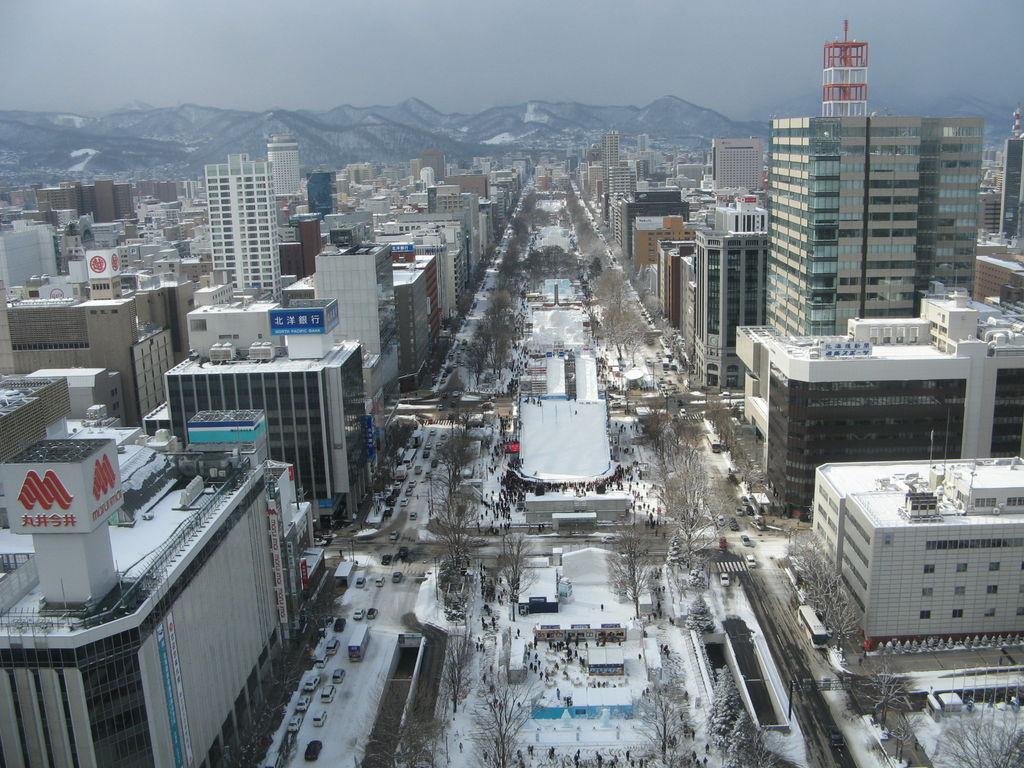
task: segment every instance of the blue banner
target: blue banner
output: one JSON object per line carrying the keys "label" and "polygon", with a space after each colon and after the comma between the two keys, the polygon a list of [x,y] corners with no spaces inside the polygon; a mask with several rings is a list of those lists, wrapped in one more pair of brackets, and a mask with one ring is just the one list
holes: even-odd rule
{"label": "blue banner", "polygon": [[179,728],[173,690],[166,640],[163,625],[159,624],[156,629],[159,655],[167,707],[176,768],[184,768],[184,761],[179,732]]}
{"label": "blue banner", "polygon": [[368,414],[365,418],[366,444],[367,450],[367,457],[370,461],[375,458],[375,441],[374,437],[375,433],[374,428],[374,421],[373,416]]}

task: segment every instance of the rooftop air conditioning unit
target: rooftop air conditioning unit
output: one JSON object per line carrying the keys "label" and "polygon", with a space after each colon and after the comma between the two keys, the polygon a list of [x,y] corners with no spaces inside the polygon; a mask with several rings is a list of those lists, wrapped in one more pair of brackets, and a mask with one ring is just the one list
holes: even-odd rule
{"label": "rooftop air conditioning unit", "polygon": [[254,342],[249,349],[249,360],[273,360],[275,356],[275,351],[271,342]]}
{"label": "rooftop air conditioning unit", "polygon": [[232,344],[227,342],[213,344],[210,349],[210,360],[219,362],[222,361],[231,361],[234,357],[234,348]]}

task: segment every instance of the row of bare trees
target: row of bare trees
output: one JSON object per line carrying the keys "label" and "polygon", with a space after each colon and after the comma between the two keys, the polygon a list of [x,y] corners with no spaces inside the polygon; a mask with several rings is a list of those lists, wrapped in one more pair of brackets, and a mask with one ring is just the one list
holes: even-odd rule
{"label": "row of bare trees", "polygon": [[595,341],[614,348],[620,360],[628,358],[635,363],[636,354],[642,346],[649,329],[637,306],[625,276],[621,270],[610,269],[602,272],[595,282],[592,298],[586,309]]}
{"label": "row of bare trees", "polygon": [[849,588],[843,580],[840,571],[827,554],[827,546],[814,532],[806,532],[797,536],[790,544],[789,555],[798,567],[806,602],[819,614],[836,648],[842,650],[860,631],[861,612]]}

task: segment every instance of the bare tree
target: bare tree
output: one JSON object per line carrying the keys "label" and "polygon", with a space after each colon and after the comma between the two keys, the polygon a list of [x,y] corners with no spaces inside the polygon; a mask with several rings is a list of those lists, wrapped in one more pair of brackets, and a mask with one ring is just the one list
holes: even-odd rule
{"label": "bare tree", "polygon": [[896,712],[888,725],[888,730],[892,738],[896,739],[897,745],[897,760],[901,761],[903,758],[904,747],[908,745],[912,746],[916,743],[916,739],[914,723],[910,714],[903,712]]}
{"label": "bare tree", "polygon": [[468,630],[462,632],[449,633],[445,647],[444,662],[442,677],[442,688],[446,699],[451,706],[453,713],[457,712],[459,704],[470,692],[472,679],[471,664],[475,650],[473,640]]}
{"label": "bare tree", "polygon": [[946,764],[962,766],[983,766],[987,768],[1018,768],[1024,764],[1024,723],[1016,719],[985,717],[983,711],[974,715],[964,715],[948,727],[939,743],[939,750]]}
{"label": "bare tree", "polygon": [[682,689],[674,677],[668,681],[651,685],[643,696],[639,698],[636,710],[637,728],[645,737],[665,768],[673,768],[684,765],[684,756],[679,737],[680,730],[686,723],[686,707]]}
{"label": "bare tree", "polygon": [[486,342],[482,339],[478,337],[473,340],[467,347],[465,347],[463,352],[467,371],[473,376],[474,386],[479,389],[479,382],[488,365],[488,348]]}
{"label": "bare tree", "polygon": [[904,677],[894,672],[888,664],[884,663],[873,674],[862,677],[854,678],[854,692],[869,703],[879,723],[884,727],[890,712],[907,712],[910,708],[909,695]]}
{"label": "bare tree", "polygon": [[789,546],[789,557],[798,570],[801,586],[807,603],[824,615],[829,606],[843,587],[840,573],[827,554],[826,544],[814,532],[805,532],[794,537]]}
{"label": "bare tree", "polygon": [[470,468],[475,458],[473,448],[473,442],[465,428],[460,426],[452,429],[448,440],[436,448],[433,457],[438,461],[438,466],[431,477],[438,482],[443,490],[443,495],[447,497],[454,495],[462,483],[464,472]]}
{"label": "bare tree", "polygon": [[823,622],[830,635],[830,639],[841,653],[848,642],[858,635],[862,616],[861,612],[847,586],[840,581],[836,585],[834,597],[825,607]]}
{"label": "bare tree", "polygon": [[709,509],[707,474],[702,455],[694,446],[679,442],[672,437],[676,433],[674,428],[662,430],[663,449],[656,452],[652,473],[654,490],[666,516],[674,521],[676,528],[674,539],[678,546],[678,557],[688,573],[696,558],[714,539],[714,528]]}
{"label": "bare tree", "polygon": [[612,542],[613,551],[619,556],[608,558],[609,576],[613,589],[622,594],[633,604],[635,615],[640,618],[640,599],[649,592],[657,575],[657,569],[649,553],[649,543],[636,526],[626,526],[617,534]]}
{"label": "bare tree", "polygon": [[531,715],[531,704],[534,690],[529,686],[511,684],[504,673],[499,672],[490,690],[482,693],[474,711],[474,724],[476,729],[473,737],[481,758],[480,764],[493,768],[512,768],[516,765],[521,733]]}
{"label": "bare tree", "polygon": [[470,527],[477,521],[476,503],[466,489],[458,488],[449,495],[445,486],[441,485],[432,502],[433,510],[428,528],[436,537],[444,549],[446,559],[457,567],[463,567],[467,561],[474,542]]}
{"label": "bare tree", "polygon": [[500,550],[497,561],[497,574],[504,582],[509,592],[510,618],[514,620],[520,595],[534,583],[536,576],[534,569],[528,567],[528,560],[533,553],[530,541],[526,535],[519,533],[511,533],[502,537]]}

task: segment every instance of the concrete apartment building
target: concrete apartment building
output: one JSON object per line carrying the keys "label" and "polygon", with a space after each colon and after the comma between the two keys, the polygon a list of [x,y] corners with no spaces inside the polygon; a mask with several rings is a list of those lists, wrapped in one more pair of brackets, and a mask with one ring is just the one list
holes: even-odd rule
{"label": "concrete apartment building", "polygon": [[737,388],[743,386],[743,367],[736,351],[736,336],[739,326],[764,324],[768,243],[767,224],[767,211],[747,202],[739,202],[731,206],[716,208],[713,230],[700,229],[696,232],[693,268],[695,278],[693,316],[693,374],[700,387],[717,388]]}
{"label": "concrete apartment building", "polygon": [[[64,210],[73,210],[75,216],[90,215],[95,223],[110,222],[133,218],[135,214],[131,183],[116,183],[109,179],[97,179],[91,185],[76,181],[61,182],[58,187],[40,189],[36,191],[38,210],[45,212],[54,212]],[[57,225],[56,220],[50,220],[50,224]]]}
{"label": "concrete apartment building", "polygon": [[696,230],[687,227],[685,218],[681,216],[637,216],[633,221],[633,228],[631,250],[634,269],[639,270],[658,264],[661,241],[678,241],[692,239],[696,236]]}
{"label": "concrete apartment building", "polygon": [[0,463],[39,440],[64,437],[66,433],[65,419],[71,414],[68,380],[58,376],[0,376],[0,390],[5,394],[0,403]]}
{"label": "concrete apartment building", "polygon": [[395,263],[393,268],[398,346],[398,372],[401,391],[415,390],[428,374],[428,366],[440,329],[440,309],[436,302],[436,271],[433,257],[426,257],[411,263]]}
{"label": "concrete apartment building", "polygon": [[228,155],[227,163],[205,165],[205,178],[214,275],[216,282],[230,284],[239,289],[256,288],[277,299],[281,291],[280,262],[277,234],[277,216],[271,164],[264,160],[250,160],[247,154]]}
{"label": "concrete apartment building", "polygon": [[[676,217],[685,222],[689,215],[689,204],[683,200],[681,191],[677,189],[657,189],[636,191],[634,183],[633,191],[620,197],[612,206],[612,229],[616,244],[621,248],[626,259],[638,269],[643,266],[634,256],[634,222],[641,217],[647,220],[654,218]],[[684,239],[682,224],[675,239]],[[659,222],[645,222],[645,226],[657,225]]]}
{"label": "concrete apartment building", "polygon": [[982,119],[879,116],[780,118],[771,123],[768,324],[792,336],[844,334],[847,320],[854,317],[916,317],[922,296],[931,280],[970,290],[973,279],[983,127]]}
{"label": "concrete apartment building", "polygon": [[1024,337],[1019,332],[1022,315],[969,301],[965,294],[926,298],[920,318],[874,318],[850,320],[846,336],[792,337],[771,328],[741,328],[737,336],[737,353],[748,370],[745,385],[745,413],[764,443],[764,459],[768,480],[780,509],[795,512],[810,510],[816,467],[832,462],[921,460],[931,456],[952,459],[1020,456],[1024,434]]}
{"label": "concrete apartment building", "polygon": [[750,137],[745,139],[731,138],[712,138],[711,160],[713,189],[734,189],[738,188],[753,191],[763,188],[764,164],[764,151],[763,140],[759,137]]}
{"label": "concrete apartment building", "polygon": [[979,254],[976,259],[974,284],[972,296],[979,301],[994,297],[1003,302],[1019,302],[1024,300],[1024,263],[1018,261]]}
{"label": "concrete apartment building", "polygon": [[981,635],[1019,634],[1024,626],[1024,460],[1016,457],[999,459],[862,463],[828,463],[817,469],[814,502],[814,527],[863,613],[861,627],[869,648],[890,640],[903,641],[931,637],[960,639]]}
{"label": "concrete apartment building", "polygon": [[27,373],[41,369],[58,368],[104,368],[118,373],[122,384],[123,413],[119,414],[126,426],[140,425],[142,416],[163,402],[162,374],[173,365],[171,330],[154,325],[140,323],[134,297],[81,301],[70,299],[47,299],[16,301],[0,309],[0,373]]}

